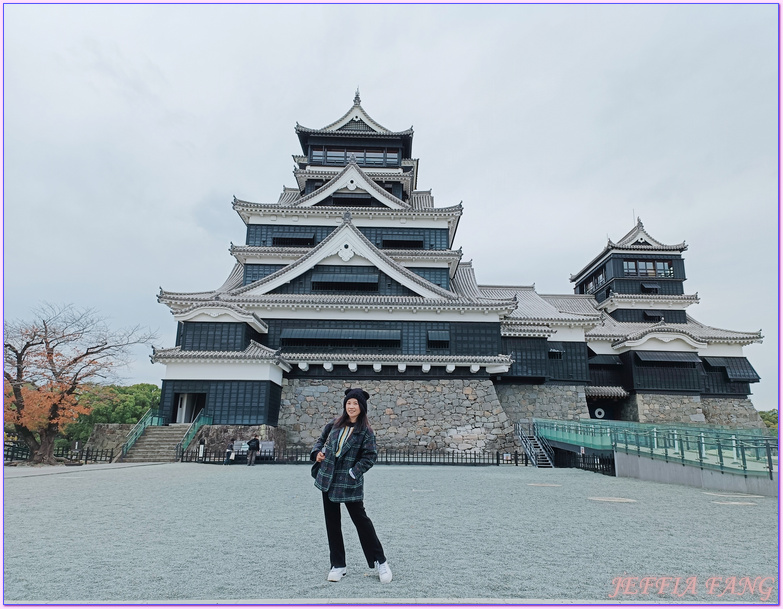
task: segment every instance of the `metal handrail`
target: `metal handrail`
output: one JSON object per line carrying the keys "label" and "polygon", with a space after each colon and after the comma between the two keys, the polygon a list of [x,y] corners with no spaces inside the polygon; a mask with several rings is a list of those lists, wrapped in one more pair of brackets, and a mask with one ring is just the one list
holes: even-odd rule
{"label": "metal handrail", "polygon": [[124,458],[147,427],[151,425],[161,425],[163,418],[152,413],[152,408],[149,408],[143,416],[131,430],[126,437],[126,441],[121,448],[121,458]]}
{"label": "metal handrail", "polygon": [[[524,431],[522,422],[515,422],[515,432],[521,443],[525,452],[533,465],[539,467],[537,456],[537,452],[532,444],[531,444],[527,435]],[[530,433],[533,434],[533,428],[529,423],[527,428]],[[553,455],[550,460],[552,465],[554,462]]]}
{"label": "metal handrail", "polygon": [[175,446],[176,454],[176,459],[181,460],[184,454],[185,449],[193,439],[200,428],[205,425],[211,425],[213,421],[212,415],[208,415],[204,410],[201,410],[191,424],[180,442]]}
{"label": "metal handrail", "polygon": [[766,428],[739,428],[717,425],[700,425],[668,422],[664,423],[642,423],[631,421],[623,421],[588,419],[576,421],[569,421],[557,419],[536,418],[532,420],[535,424],[546,427],[556,425],[560,427],[567,426],[571,427],[576,426],[581,430],[594,429],[600,434],[600,429],[631,429],[640,431],[656,429],[660,432],[667,431],[684,431],[690,433],[704,432],[713,435],[720,435],[727,438],[731,436],[757,438],[777,438],[777,434]]}
{"label": "metal handrail", "polygon": [[535,420],[534,425],[536,438],[540,441],[545,436],[557,438],[572,436],[569,441],[590,445],[606,444],[602,438],[608,438],[612,450],[651,458],[690,464],[703,469],[712,469],[724,472],[741,472],[745,475],[768,475],[772,480],[777,467],[779,445],[778,438],[749,433],[745,430],[731,430],[663,424],[634,424],[630,422],[602,422]]}
{"label": "metal handrail", "polygon": [[532,464],[536,467],[538,467],[538,463],[537,459],[536,452],[529,440],[526,436],[520,434],[520,441],[526,454],[527,454]]}
{"label": "metal handrail", "polygon": [[535,433],[535,424],[534,426],[534,435],[549,459],[550,463],[554,465],[554,452],[547,438],[539,435]]}

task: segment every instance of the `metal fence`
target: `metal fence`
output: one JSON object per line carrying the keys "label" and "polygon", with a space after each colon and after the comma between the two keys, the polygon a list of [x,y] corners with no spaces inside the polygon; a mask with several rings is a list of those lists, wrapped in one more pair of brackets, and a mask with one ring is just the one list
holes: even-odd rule
{"label": "metal fence", "polygon": [[576,468],[612,476],[616,475],[614,456],[605,456],[593,454],[582,454],[560,449],[554,449],[554,461],[555,467],[559,467]]}
{"label": "metal fence", "polygon": [[27,445],[21,442],[9,441],[4,443],[4,462],[21,461],[26,461],[30,459],[30,451]]}
{"label": "metal fence", "polygon": [[[468,453],[459,453],[443,451],[423,451],[411,449],[380,449],[375,465],[427,465],[498,466],[502,465],[525,466],[529,465],[529,461],[525,453],[492,451]],[[270,451],[261,451],[256,458],[256,464],[311,464],[309,449],[294,446]],[[227,451],[223,450],[215,451],[201,450],[200,447],[182,452],[180,460],[184,462],[195,462],[213,464],[224,464],[227,460]],[[229,464],[247,464],[247,451],[234,451],[234,460],[228,459]]]}
{"label": "metal fence", "polygon": [[112,462],[114,457],[114,449],[100,450],[89,448],[85,448],[77,450],[73,450],[69,448],[62,448],[60,449],[55,449],[54,454],[55,458],[63,458],[70,461],[77,462]]}
{"label": "metal fence", "polygon": [[742,438],[701,432],[689,433],[656,429],[651,431],[639,432],[628,430],[617,431],[614,435],[614,451],[695,466],[722,472],[741,473],[745,476],[767,476],[774,480],[773,473],[778,469],[778,443],[776,438]]}
{"label": "metal fence", "polygon": [[730,473],[738,473],[748,476],[768,476],[771,480],[778,467],[778,439],[761,430],[712,428],[671,424],[646,424],[612,421],[559,421],[534,419],[535,433],[552,441],[599,450],[630,454]]}
{"label": "metal fence", "polygon": [[[90,448],[83,448],[79,450],[74,450],[68,447],[56,447],[53,452],[53,456],[58,459],[64,459],[70,462],[91,462],[95,463],[100,462],[113,462],[114,450],[98,450]],[[6,442],[4,445],[4,462],[8,463],[15,461],[29,461],[32,457],[29,447],[25,444],[21,442]]]}

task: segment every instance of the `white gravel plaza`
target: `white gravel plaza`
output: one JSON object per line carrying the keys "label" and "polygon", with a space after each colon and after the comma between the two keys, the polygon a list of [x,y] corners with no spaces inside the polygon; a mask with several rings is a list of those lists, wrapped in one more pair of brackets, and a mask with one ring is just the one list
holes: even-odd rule
{"label": "white gravel plaza", "polygon": [[377,466],[367,473],[365,506],[376,527],[393,572],[394,581],[384,586],[364,561],[355,530],[342,509],[349,573],[339,584],[325,581],[330,565],[320,497],[305,465],[234,465],[172,464],[4,467],[4,603],[280,603],[293,604],[446,603],[516,604],[545,603],[778,603],[778,498],[749,496],[629,479],[620,479],[574,469],[539,470],[519,466]]}

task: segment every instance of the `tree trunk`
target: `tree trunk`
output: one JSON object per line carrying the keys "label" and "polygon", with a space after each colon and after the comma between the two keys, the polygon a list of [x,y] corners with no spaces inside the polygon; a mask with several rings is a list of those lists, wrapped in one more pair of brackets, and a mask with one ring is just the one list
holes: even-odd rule
{"label": "tree trunk", "polygon": [[31,459],[38,451],[40,447],[40,444],[35,434],[15,423],[14,427],[17,437],[28,447]]}
{"label": "tree trunk", "polygon": [[33,457],[33,463],[42,464],[55,465],[57,462],[54,457],[54,443],[58,433],[56,426],[49,425],[39,433],[40,439],[40,443],[38,447],[34,452]]}

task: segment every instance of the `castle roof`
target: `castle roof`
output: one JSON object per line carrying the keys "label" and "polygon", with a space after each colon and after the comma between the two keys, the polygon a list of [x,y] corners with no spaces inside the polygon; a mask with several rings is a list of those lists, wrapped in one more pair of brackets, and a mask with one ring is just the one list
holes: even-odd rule
{"label": "castle roof", "polygon": [[319,129],[313,129],[302,126],[297,122],[295,130],[299,138],[304,152],[306,153],[306,143],[309,136],[316,135],[325,135],[332,136],[341,134],[365,137],[402,137],[406,144],[404,153],[405,157],[410,157],[411,143],[413,132],[413,127],[403,131],[392,131],[371,118],[361,104],[360,96],[357,89],[353,104],[347,112],[335,121]]}
{"label": "castle roof", "polygon": [[[464,282],[456,281],[453,291],[447,290],[410,271],[372,243],[352,224],[350,214],[346,214],[341,226],[320,243],[300,257],[276,272],[247,285],[241,285],[241,265],[237,264],[229,277],[219,289],[210,292],[188,293],[166,292],[161,289],[158,300],[167,304],[178,311],[200,302],[219,301],[255,307],[260,305],[296,308],[321,307],[350,309],[405,308],[423,308],[439,310],[476,310],[510,312],[517,305],[512,298],[489,298],[474,290],[461,290]],[[418,295],[416,296],[329,295],[315,294],[284,294],[272,293],[274,289],[307,271],[322,261],[337,255],[346,263],[354,257],[359,256]]]}
{"label": "castle roof", "polygon": [[599,325],[587,332],[586,336],[588,343],[592,340],[609,340],[614,348],[638,346],[650,337],[665,337],[668,341],[678,336],[695,347],[716,343],[735,344],[746,345],[762,341],[762,332],[741,332],[712,327],[701,323],[690,316],[686,314],[686,323],[671,323],[663,321],[654,324],[641,322],[620,322],[608,315],[603,315]]}
{"label": "castle roof", "polygon": [[627,252],[650,253],[680,253],[688,249],[684,241],[678,244],[665,244],[651,237],[645,229],[641,219],[637,217],[637,224],[616,243],[609,239],[604,249],[589,263],[577,273],[570,276],[570,282],[578,282],[604,258],[616,250]]}
{"label": "castle roof", "polygon": [[[295,169],[293,173],[297,181],[297,185],[300,191],[304,191],[307,180],[322,180],[327,181],[331,179],[342,171],[344,167],[336,166],[318,166],[305,169]],[[376,168],[364,168],[363,171],[370,179],[374,180],[391,181],[402,183],[403,192],[410,193],[413,184],[414,176],[412,172],[404,172],[399,168],[380,170]]]}
{"label": "castle roof", "polygon": [[193,362],[221,362],[244,363],[267,363],[276,365],[287,371],[291,370],[291,365],[281,357],[280,351],[276,351],[251,340],[247,348],[242,351],[206,351],[184,350],[179,346],[167,349],[157,349],[153,347],[153,352],[150,358],[152,363]]}
{"label": "castle roof", "polygon": [[[455,250],[407,249],[384,249],[383,252],[391,259],[398,263],[435,262],[448,262],[451,276],[455,273],[462,256],[462,249]],[[229,252],[242,264],[252,263],[253,259],[264,257],[274,258],[281,262],[298,259],[307,254],[311,248],[307,247],[257,246],[236,245],[232,243]]]}
{"label": "castle roof", "polygon": [[[435,208],[431,191],[414,191],[406,202],[400,199],[378,185],[353,159],[335,175],[325,175],[330,178],[323,186],[305,196],[296,188],[284,187],[278,201],[273,204],[254,203],[234,198],[233,207],[245,223],[249,222],[252,215],[269,213],[298,215],[304,213],[309,216],[315,215],[337,217],[347,211],[358,217],[395,217],[402,211],[412,218],[441,218],[449,221],[450,242],[453,240],[459,219],[462,213],[462,204],[444,208]],[[382,205],[381,207],[336,207],[332,205],[322,206],[317,205],[336,193],[346,193],[365,192]]]}
{"label": "castle roof", "polygon": [[522,322],[540,324],[565,325],[582,326],[588,328],[597,324],[599,320],[599,315],[592,304],[592,312],[586,305],[576,310],[558,306],[560,298],[567,298],[567,296],[550,297],[546,298],[541,295],[537,294],[533,286],[479,286],[481,293],[490,298],[515,298],[519,304],[517,308],[507,316],[504,321],[511,322]]}

